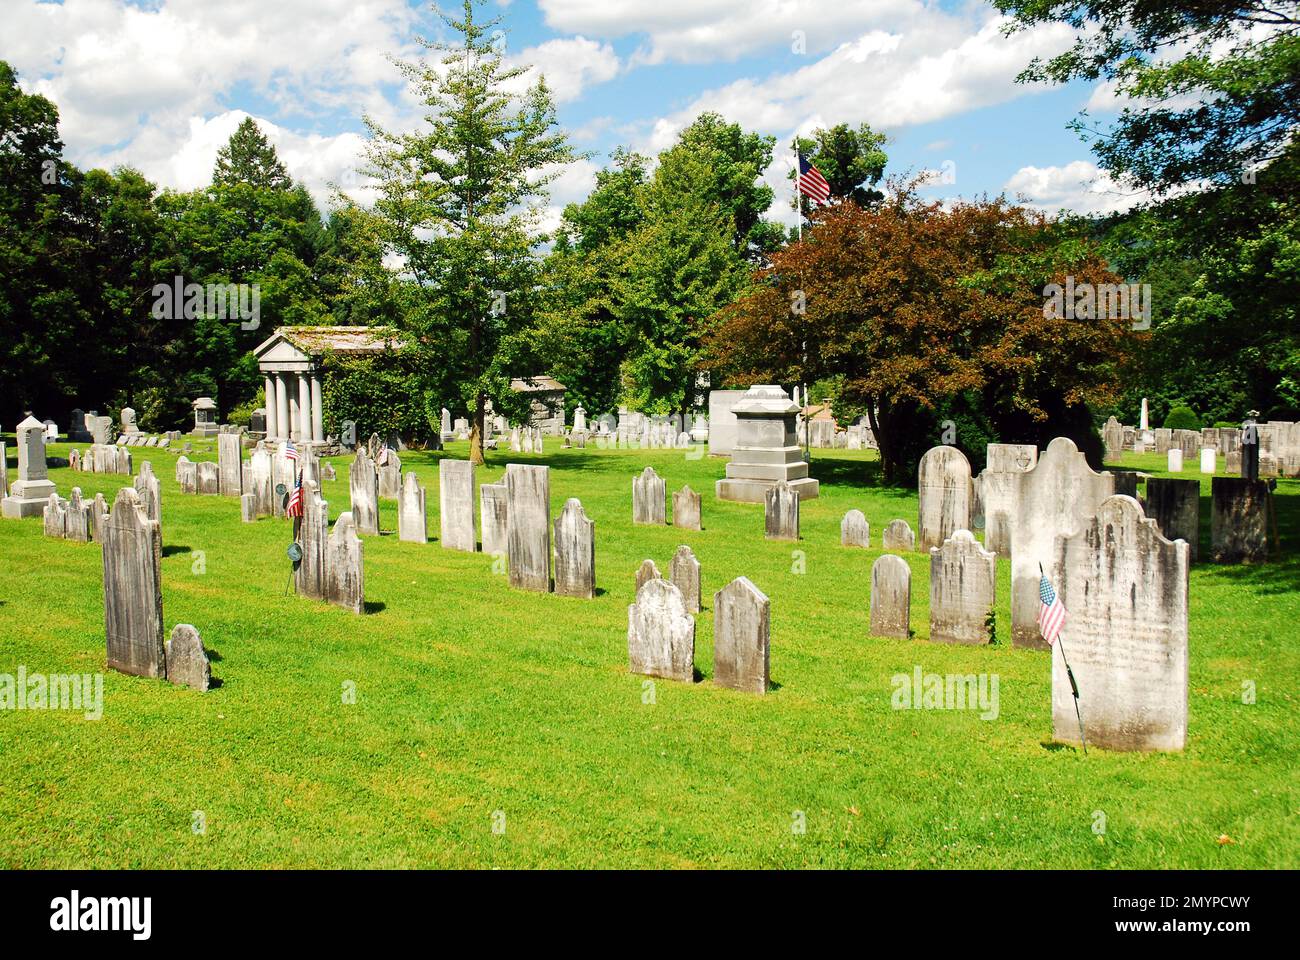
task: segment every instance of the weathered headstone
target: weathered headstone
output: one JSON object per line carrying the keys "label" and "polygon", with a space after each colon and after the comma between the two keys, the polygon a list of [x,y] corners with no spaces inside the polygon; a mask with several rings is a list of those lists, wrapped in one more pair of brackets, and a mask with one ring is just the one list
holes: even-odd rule
{"label": "weathered headstone", "polygon": [[894,519],[887,525],[882,535],[882,549],[889,551],[911,551],[915,549],[915,536],[909,524],[904,519]]}
{"label": "weathered headstone", "polygon": [[217,436],[218,449],[219,493],[224,496],[236,497],[242,495],[241,458],[240,438],[238,434],[224,433]]}
{"label": "weathered headstone", "polygon": [[870,548],[870,525],[863,513],[859,510],[854,509],[847,512],[844,516],[841,523],[841,546]]}
{"label": "weathered headstone", "polygon": [[405,471],[398,505],[398,532],[400,541],[419,543],[427,543],[426,489],[419,484],[417,475],[412,471]]}
{"label": "weathered headstone", "polygon": [[673,526],[684,529],[701,530],[702,500],[701,495],[694,491],[687,485],[673,494]]}
{"label": "weathered headstone", "polygon": [[1123,450],[1123,428],[1115,417],[1110,416],[1103,429],[1103,440],[1105,451],[1105,459],[1110,460],[1118,460]]}
{"label": "weathered headstone", "polygon": [[958,448],[950,446],[939,446],[930,449],[921,459],[918,470],[919,513],[918,546],[923,550],[940,545],[957,530],[971,528],[972,477],[969,461]]}
{"label": "weathered headstone", "polygon": [[[1188,544],[1166,540],[1132,497],[1112,496],[1074,533],[1058,539],[1049,574],[1069,615],[1060,639],[1077,683],[1086,743],[1111,750],[1182,750],[1186,740],[1188,684]],[[1060,654],[1052,653],[1052,696],[1053,736],[1057,741],[1078,743],[1079,731],[1070,681]]]}
{"label": "weathered headstone", "polygon": [[149,518],[156,521],[161,522],[161,484],[153,470],[151,461],[145,461],[141,463],[139,474],[134,478],[134,487],[137,492]]}
{"label": "weathered headstone", "polygon": [[[681,590],[687,610],[692,613],[700,613],[702,592],[700,563],[688,545],[680,545],[672,558],[670,565],[670,580]],[[638,575],[638,589],[642,585]]]}
{"label": "weathered headstone", "polygon": [[480,527],[483,553],[493,555],[506,553],[508,545],[508,501],[506,485],[502,482],[497,484],[481,484],[480,489]]}
{"label": "weathered headstone", "polygon": [[357,534],[351,512],[345,512],[339,516],[325,546],[325,586],[326,600],[358,614],[364,613],[364,578],[363,545]]}
{"label": "weathered headstone", "polygon": [[210,663],[199,634],[194,626],[187,624],[179,624],[174,627],[166,646],[166,674],[168,682],[204,692],[209,689],[211,680]]}
{"label": "weathered headstone", "polygon": [[767,488],[765,495],[765,539],[798,541],[799,537],[799,511],[800,499],[797,491],[784,480],[780,480],[775,484]]}
{"label": "weathered headstone", "polygon": [[1088,466],[1084,456],[1069,438],[1057,437],[1051,442],[1033,470],[1019,476],[1020,486],[1018,509],[1013,522],[1012,546],[1012,643],[1017,647],[1047,649],[1039,629],[1038,616],[1041,605],[1039,592],[1040,564],[1044,567],[1051,561],[1056,537],[1072,535],[1090,521],[1103,501],[1114,492],[1114,479],[1110,473],[1095,473]]}
{"label": "weathered headstone", "polygon": [[66,528],[67,512],[64,503],[57,493],[51,493],[47,501],[43,514],[43,533],[45,537],[64,539],[66,535]]}
{"label": "weathered headstone", "polygon": [[661,525],[666,524],[666,483],[651,466],[646,466],[640,475],[634,478],[632,483],[633,501],[633,520],[634,524]]}
{"label": "weathered headstone", "polygon": [[636,591],[639,592],[646,582],[653,579],[663,579],[662,575],[652,559],[647,559],[642,561],[636,573],[635,580]]}
{"label": "weathered headstone", "polygon": [[91,536],[94,542],[102,544],[105,539],[109,514],[108,504],[102,493],[96,495],[91,505],[90,517],[91,529]]}
{"label": "weathered headstone", "polygon": [[985,548],[1010,558],[1012,520],[1018,509],[1019,475],[1033,469],[1038,459],[1038,449],[1032,444],[1009,444],[989,443],[986,448],[986,467],[978,477],[978,511],[983,517]]}
{"label": "weathered headstone", "polygon": [[996,555],[984,549],[969,531],[959,529],[940,547],[930,549],[930,641],[972,645],[989,643],[991,639],[989,619],[994,606],[996,581],[995,570]]}
{"label": "weathered headstone", "polygon": [[294,567],[294,587],[297,595],[317,599],[328,599],[328,585],[327,566],[329,559],[327,548],[329,534],[328,513],[328,502],[321,498],[316,484],[308,479],[302,487],[303,514],[297,528],[297,542],[301,550],[301,557]]}
{"label": "weathered headstone", "polygon": [[358,447],[349,471],[349,480],[352,523],[359,534],[379,535],[378,507],[379,491],[379,480],[375,465],[369,454],[368,449]]}
{"label": "weathered headstone", "polygon": [[375,465],[378,478],[378,496],[387,499],[395,499],[399,497],[401,486],[401,465],[400,458],[396,450],[385,445],[380,447],[379,458]]}
{"label": "weathered headstone", "polygon": [[551,541],[549,467],[508,463],[505,479],[507,490],[507,549],[509,582],[512,587],[542,592],[551,590],[550,577]]}
{"label": "weathered headstone", "polygon": [[477,549],[477,536],[474,505],[475,477],[475,466],[469,461],[441,459],[439,465],[440,541],[443,548],[472,552]]}
{"label": "weathered headstone", "polygon": [[757,694],[766,694],[770,680],[770,600],[750,581],[742,575],[716,593],[714,599],[714,684]]}
{"label": "weathered headstone", "polygon": [[638,589],[636,600],[628,609],[628,644],[629,668],[632,673],[661,677],[689,683],[694,681],[694,662],[695,620],[686,610],[684,600],[679,589],[667,580],[653,578]]}
{"label": "weathered headstone", "polygon": [[5,518],[17,519],[42,516],[51,494],[55,493],[55,484],[48,479],[45,448],[44,425],[33,417],[29,416],[16,426],[16,436],[18,452],[18,478],[12,485],[0,506],[0,510]]}
{"label": "weathered headstone", "polygon": [[149,519],[134,488],[121,488],[105,525],[102,556],[103,568],[107,663],[109,667],[129,674],[151,677],[164,677],[166,672],[163,626],[161,572],[161,534],[158,523]]}
{"label": "weathered headstone", "polygon": [[191,461],[183,455],[178,460],[176,466],[176,480],[182,494],[194,494],[198,493],[197,480],[197,463]]}
{"label": "weathered headstone", "polygon": [[201,461],[196,464],[196,472],[197,478],[196,493],[204,495],[218,495],[220,490],[219,473],[219,468],[217,463],[210,461]]}
{"label": "weathered headstone", "polygon": [[892,554],[884,554],[873,563],[871,575],[870,610],[870,631],[873,636],[907,638],[910,624],[910,567],[902,558]]}
{"label": "weathered headstone", "polygon": [[241,521],[245,523],[254,523],[258,520],[257,500],[256,496],[250,493],[240,495],[241,517]]}
{"label": "weathered headstone", "polygon": [[1146,501],[1145,512],[1157,525],[1163,536],[1170,540],[1183,539],[1189,544],[1189,562],[1197,563],[1199,552],[1199,515],[1200,481],[1194,479],[1152,478],[1146,482]]}
{"label": "weathered headstone", "polygon": [[71,541],[84,543],[92,541],[94,528],[92,514],[92,504],[84,502],[82,492],[79,487],[73,487],[65,511],[65,538]]}
{"label": "weathered headstone", "polygon": [[1268,481],[1216,476],[1212,480],[1212,548],[1211,557],[1216,563],[1254,563],[1267,562],[1270,501]]}
{"label": "weathered headstone", "polygon": [[595,548],[594,521],[588,518],[579,499],[569,498],[554,524],[555,564],[555,592],[560,595],[590,599],[595,596]]}

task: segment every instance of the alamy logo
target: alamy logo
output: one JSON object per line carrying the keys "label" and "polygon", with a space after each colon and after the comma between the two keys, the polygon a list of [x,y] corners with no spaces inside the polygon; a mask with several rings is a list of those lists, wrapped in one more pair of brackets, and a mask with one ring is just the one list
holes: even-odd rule
{"label": "alamy logo", "polygon": [[260,325],[260,286],[256,284],[212,284],[184,283],[184,277],[177,275],[171,284],[161,283],[154,286],[152,291],[155,298],[151,315],[156,319],[197,319],[201,317],[222,320],[239,320],[242,330],[256,330]]}
{"label": "alamy logo", "polygon": [[921,665],[916,665],[912,674],[896,674],[890,679],[894,689],[891,702],[893,709],[932,710],[981,710],[980,718],[984,720],[996,720],[999,714],[999,674],[947,674],[923,673]]}
{"label": "alamy logo", "polygon": [[1151,288],[1149,284],[1107,284],[1075,283],[1074,276],[1067,276],[1065,284],[1049,283],[1043,289],[1044,302],[1043,317],[1047,319],[1120,319],[1133,321],[1132,330],[1146,330],[1150,328]]}
{"label": "alamy logo", "polygon": [[57,932],[90,931],[94,932],[129,931],[137,941],[150,939],[151,933],[151,913],[152,905],[150,897],[81,897],[78,890],[74,889],[69,897],[57,897],[51,901],[50,929]]}
{"label": "alamy logo", "polygon": [[20,666],[16,674],[0,674],[0,710],[82,710],[87,720],[101,720],[103,713],[103,674],[52,674],[28,673],[25,666]]}

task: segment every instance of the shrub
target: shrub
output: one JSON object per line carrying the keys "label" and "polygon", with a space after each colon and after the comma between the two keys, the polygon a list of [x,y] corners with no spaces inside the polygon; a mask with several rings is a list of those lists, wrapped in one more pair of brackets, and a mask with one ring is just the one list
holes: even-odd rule
{"label": "shrub", "polygon": [[1169,429],[1194,430],[1200,430],[1202,426],[1200,419],[1191,408],[1184,405],[1174,405],[1170,410],[1163,423],[1163,427]]}

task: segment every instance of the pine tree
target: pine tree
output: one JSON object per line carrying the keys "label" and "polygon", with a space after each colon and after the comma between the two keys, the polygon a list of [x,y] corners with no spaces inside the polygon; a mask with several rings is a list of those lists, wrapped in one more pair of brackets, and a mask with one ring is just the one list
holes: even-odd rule
{"label": "pine tree", "polygon": [[380,189],[374,209],[387,250],[398,256],[418,286],[420,304],[402,316],[409,348],[421,352],[431,394],[449,399],[458,394],[462,405],[473,415],[470,461],[481,464],[485,405],[490,399],[497,410],[510,410],[515,400],[510,391],[510,377],[544,372],[530,369],[511,371],[514,338],[527,324],[537,267],[533,249],[542,238],[538,226],[547,186],[574,157],[563,134],[556,130],[554,104],[543,79],[518,93],[526,67],[506,65],[497,46],[497,18],[483,23],[475,21],[473,0],[465,0],[463,20],[440,14],[445,24],[463,39],[459,44],[440,43],[418,38],[421,45],[440,54],[439,61],[396,62],[427,111],[428,125],[413,133],[391,134],[369,118],[368,174]]}
{"label": "pine tree", "polygon": [[219,150],[213,174],[213,183],[231,185],[243,183],[258,187],[287,190],[292,188],[293,183],[274,148],[251,117],[245,117],[224,147]]}

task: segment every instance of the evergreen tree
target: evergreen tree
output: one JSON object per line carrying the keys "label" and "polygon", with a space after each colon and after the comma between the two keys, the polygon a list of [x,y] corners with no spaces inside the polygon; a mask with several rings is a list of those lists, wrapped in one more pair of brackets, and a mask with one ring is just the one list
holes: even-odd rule
{"label": "evergreen tree", "polygon": [[286,190],[293,188],[292,181],[273,147],[251,117],[245,117],[224,147],[219,150],[213,173],[213,183],[224,185],[246,184],[256,187]]}

